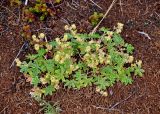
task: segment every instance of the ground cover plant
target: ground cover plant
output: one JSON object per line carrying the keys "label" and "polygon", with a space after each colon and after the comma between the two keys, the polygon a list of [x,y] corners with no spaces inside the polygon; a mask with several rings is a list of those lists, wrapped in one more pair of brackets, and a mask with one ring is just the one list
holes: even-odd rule
{"label": "ground cover plant", "polygon": [[52,10],[52,9],[48,7],[45,0],[36,0],[33,6],[32,7],[24,8],[24,13],[25,17],[24,20],[30,22],[36,21],[35,20],[38,16],[40,20],[43,21],[49,16],[54,16],[56,12]]}
{"label": "ground cover plant", "polygon": [[65,28],[68,32],[64,34],[64,36],[60,38],[55,38],[55,40],[49,42],[44,39],[47,37],[44,33],[40,33],[39,36],[33,35],[32,37],[34,44],[34,48],[37,52],[34,54],[30,54],[26,56],[26,60],[22,62],[18,59],[16,59],[17,64],[20,68],[20,70],[26,77],[29,82],[34,85],[31,93],[33,97],[42,97],[42,95],[51,95],[59,88],[59,84],[62,83],[69,88],[78,89],[93,85],[96,85],[96,91],[100,93],[104,96],[107,96],[107,92],[104,92],[107,88],[113,86],[117,82],[121,82],[126,85],[131,84],[133,80],[132,78],[132,74],[136,75],[141,76],[144,71],[141,68],[142,60],[136,61],[132,55],[134,48],[131,44],[126,43],[121,37],[119,33],[121,33],[124,24],[118,23],[118,24],[113,31],[103,27],[98,31],[101,33],[88,34],[84,33],[78,33],[75,25],[74,24],[70,26],[66,25]]}

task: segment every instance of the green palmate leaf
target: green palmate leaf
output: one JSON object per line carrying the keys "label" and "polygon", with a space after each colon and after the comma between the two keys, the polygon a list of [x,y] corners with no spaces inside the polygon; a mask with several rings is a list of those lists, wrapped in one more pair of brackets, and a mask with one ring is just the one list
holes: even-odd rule
{"label": "green palmate leaf", "polygon": [[132,54],[134,49],[134,47],[130,44],[126,43],[125,45],[127,53],[128,53]]}
{"label": "green palmate leaf", "polygon": [[107,77],[96,76],[98,77],[94,77],[95,82],[96,86],[98,86],[101,90],[105,90],[106,88],[110,86],[109,81],[108,82]]}
{"label": "green palmate leaf", "polygon": [[[29,66],[28,65],[26,61],[22,62],[22,65],[20,67],[20,72],[24,73],[28,73]],[[32,61],[28,62],[31,63],[31,62]]]}
{"label": "green palmate leaf", "polygon": [[54,86],[50,85],[45,88],[44,89],[45,93],[43,94],[48,95],[52,95],[52,94],[55,90]]}
{"label": "green palmate leaf", "polygon": [[83,87],[86,87],[88,85],[92,85],[92,78],[88,78],[87,75],[83,74],[81,74],[81,71],[77,71],[75,75],[76,85],[77,88],[79,89]]}
{"label": "green palmate leaf", "polygon": [[113,40],[116,45],[122,45],[123,46],[124,45],[124,41],[120,35],[118,34],[114,34],[113,36]]}
{"label": "green palmate leaf", "polygon": [[52,47],[56,47],[57,46],[57,42],[56,41],[52,41],[48,44],[52,45]]}
{"label": "green palmate leaf", "polygon": [[44,55],[46,52],[46,50],[42,48],[39,50],[38,51],[38,56],[44,56]]}
{"label": "green palmate leaf", "polygon": [[89,37],[92,38],[98,39],[101,38],[101,35],[100,35],[96,33],[92,34],[89,34]]}
{"label": "green palmate leaf", "polygon": [[65,82],[65,86],[69,87],[70,88],[75,88],[76,86],[75,87],[76,81],[74,80],[67,80],[66,78]]}
{"label": "green palmate leaf", "polygon": [[37,58],[39,56],[37,54],[33,55],[30,54],[26,56],[27,58],[28,59],[33,60]]}
{"label": "green palmate leaf", "polygon": [[143,68],[142,70],[141,67],[137,66],[135,66],[135,69],[134,74],[140,76],[142,76],[144,72]]}
{"label": "green palmate leaf", "polygon": [[89,39],[90,38],[88,34],[78,34],[79,37],[83,39]]}
{"label": "green palmate leaf", "polygon": [[104,32],[105,33],[106,33],[110,30],[107,28],[104,27],[100,28],[100,31]]}
{"label": "green palmate leaf", "polygon": [[50,59],[49,60],[45,60],[43,67],[44,66],[45,66],[47,71],[50,73],[51,72],[53,72],[55,65],[54,67],[55,63],[54,60]]}
{"label": "green palmate leaf", "polygon": [[35,86],[37,86],[40,82],[39,77],[35,75],[31,77],[33,78],[32,79],[31,83]]}
{"label": "green palmate leaf", "polygon": [[121,82],[126,85],[128,84],[132,84],[133,81],[131,77],[123,76],[121,76]]}

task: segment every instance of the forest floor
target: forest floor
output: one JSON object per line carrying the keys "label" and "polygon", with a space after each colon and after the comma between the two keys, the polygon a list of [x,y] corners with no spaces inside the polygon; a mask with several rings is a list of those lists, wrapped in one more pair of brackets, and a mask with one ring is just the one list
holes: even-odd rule
{"label": "forest floor", "polygon": [[[145,71],[144,76],[141,78],[134,77],[134,81],[133,84],[125,86],[119,83],[107,90],[109,93],[108,97],[104,97],[95,92],[95,87],[90,87],[84,88],[80,90],[76,90],[60,88],[56,93],[46,98],[48,101],[57,102],[60,106],[62,111],[61,114],[160,114],[160,0],[118,0],[100,26],[104,26],[112,29],[118,22],[124,23],[124,30],[122,35],[126,42],[130,43],[135,47],[134,58],[143,60],[143,68]],[[10,67],[11,64],[24,42],[24,40],[21,35],[22,27],[26,24],[22,20],[22,12],[20,7],[11,7],[8,0],[0,0],[0,114],[40,114],[41,107],[31,97],[29,93],[31,88],[30,84],[25,81],[25,77],[21,74],[16,66]],[[95,11],[101,12],[105,13],[113,0],[94,0],[96,4],[102,8],[100,8],[95,5],[89,0],[65,0],[57,6],[61,11],[56,18],[49,17],[44,22],[40,21],[36,21],[30,24],[32,33],[36,33],[43,32],[47,34],[48,38],[52,39],[64,33],[64,25],[71,23],[75,23],[78,28],[88,32],[94,29],[88,21],[89,16]],[[30,51],[24,51],[20,54],[20,58],[23,58],[25,54]],[[149,35],[150,39],[146,36],[138,32],[146,32]]]}

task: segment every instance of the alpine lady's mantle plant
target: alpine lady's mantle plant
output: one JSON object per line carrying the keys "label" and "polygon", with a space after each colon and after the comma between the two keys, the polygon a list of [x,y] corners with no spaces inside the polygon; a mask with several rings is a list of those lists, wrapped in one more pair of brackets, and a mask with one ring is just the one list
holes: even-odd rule
{"label": "alpine lady's mantle plant", "polygon": [[136,61],[132,55],[134,48],[132,45],[124,42],[119,33],[121,33],[124,24],[118,23],[117,27],[112,31],[106,28],[101,28],[98,33],[92,34],[83,33],[78,33],[75,25],[74,24],[70,26],[66,25],[64,30],[68,31],[60,38],[55,38],[55,40],[48,42],[45,39],[45,34],[41,33],[38,37],[34,34],[32,37],[34,44],[34,48],[37,52],[34,54],[29,54],[26,58],[26,60],[22,62],[18,59],[16,60],[17,64],[20,68],[20,71],[24,74],[27,79],[27,81],[34,85],[31,94],[36,97],[40,97],[43,95],[50,95],[54,92],[59,88],[60,83],[69,88],[78,89],[89,86],[94,85],[96,86],[96,91],[100,93],[104,96],[107,96],[107,92],[103,92],[109,87],[112,86],[117,82],[121,82],[126,85],[131,84],[133,80],[132,75],[141,76],[145,70],[141,69],[142,60]]}

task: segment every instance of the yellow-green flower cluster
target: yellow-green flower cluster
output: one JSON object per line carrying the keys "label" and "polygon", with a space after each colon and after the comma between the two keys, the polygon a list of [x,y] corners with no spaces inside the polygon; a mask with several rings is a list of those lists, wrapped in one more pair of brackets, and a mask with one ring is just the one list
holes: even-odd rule
{"label": "yellow-green flower cluster", "polygon": [[104,39],[108,41],[111,40],[111,39],[113,35],[113,31],[107,31],[107,36],[103,37],[106,38]]}
{"label": "yellow-green flower cluster", "polygon": [[90,53],[86,53],[83,58],[83,59],[87,64],[88,66],[92,68],[96,68],[99,63],[98,57],[97,54],[93,53],[93,54]]}
{"label": "yellow-green flower cluster", "polygon": [[20,58],[16,58],[15,60],[16,64],[16,66],[21,66],[22,62],[18,59]]}
{"label": "yellow-green flower cluster", "polygon": [[[42,43],[40,46],[40,42],[43,42],[44,37],[45,39],[45,34],[44,33],[40,33],[38,36],[38,38],[36,35],[32,35],[32,39],[34,42],[34,48],[37,52],[41,47],[43,47]],[[48,51],[52,50],[52,45],[51,45],[46,42],[44,46],[46,47],[46,51]]]}
{"label": "yellow-green flower cluster", "polygon": [[102,96],[107,97],[108,95],[108,93],[104,91],[103,91],[98,87],[96,87],[96,92],[100,93]]}
{"label": "yellow-green flower cluster", "polygon": [[68,75],[72,74],[72,72],[77,70],[78,68],[79,70],[79,66],[77,65],[71,65],[68,67],[70,68],[66,70],[66,74]]}
{"label": "yellow-green flower cluster", "polygon": [[107,59],[107,55],[106,54],[101,48],[100,50],[99,48],[98,53],[93,53],[89,52],[87,53],[83,56],[83,60],[86,62],[89,67],[94,68],[98,68],[96,67],[100,64],[108,64],[109,63],[109,59]]}
{"label": "yellow-green flower cluster", "polygon": [[117,33],[121,33],[123,29],[124,24],[120,23],[117,23],[116,32]]}

